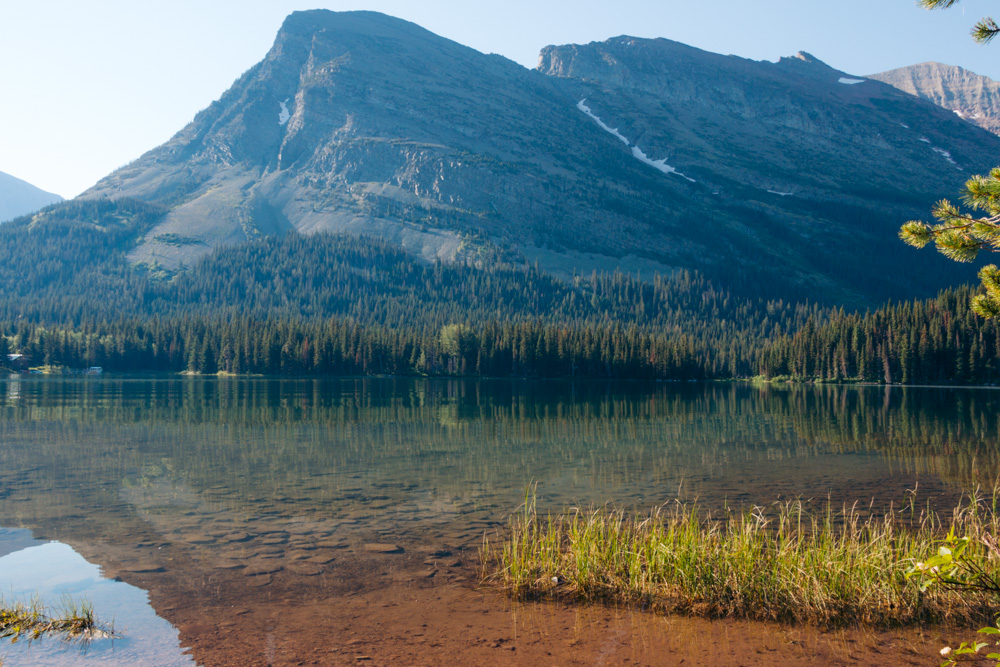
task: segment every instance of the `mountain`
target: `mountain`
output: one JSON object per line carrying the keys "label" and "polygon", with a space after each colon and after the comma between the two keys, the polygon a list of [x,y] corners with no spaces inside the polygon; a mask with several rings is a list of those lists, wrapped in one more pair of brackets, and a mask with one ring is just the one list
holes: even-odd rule
{"label": "mountain", "polygon": [[640,158],[654,156],[712,192],[713,199],[696,214],[714,223],[723,211],[731,211],[747,236],[718,240],[745,243],[744,254],[781,267],[779,281],[814,285],[820,298],[852,301],[839,287],[868,296],[887,298],[927,288],[912,279],[914,265],[925,265],[938,279],[953,280],[954,268],[930,258],[899,250],[896,233],[899,220],[926,216],[926,202],[955,192],[968,175],[989,168],[983,152],[1000,148],[996,139],[932,105],[878,82],[837,71],[804,52],[770,63],[713,54],[665,39],[645,40],[622,36],[599,43],[548,47],[542,51],[537,70],[560,79],[575,98],[584,100],[579,110],[590,114]]}
{"label": "mountain", "polygon": [[868,77],[891,85],[903,91],[930,101],[953,112],[959,117],[995,134],[1000,134],[1000,83],[962,68],[935,62],[926,62],[919,64],[887,71]]}
{"label": "mountain", "polygon": [[937,107],[877,81],[854,78],[802,53],[774,64],[712,54],[670,41],[619,37],[601,43],[546,47],[534,72],[498,56],[482,54],[401,20],[370,12],[295,12],[285,21],[269,54],[171,140],[99,182],[84,198],[134,198],[166,209],[164,217],[129,247],[129,261],[169,272],[191,264],[218,246],[292,232],[344,231],[382,236],[420,258],[470,262],[527,261],[563,276],[618,268],[645,276],[689,267],[749,293],[866,306],[891,298],[930,294],[947,284],[968,280],[974,272],[929,253],[908,249],[895,238],[900,222],[925,215],[935,199],[953,195],[969,175],[988,169],[1000,140]]}
{"label": "mountain", "polygon": [[4,222],[12,219],[38,210],[46,206],[62,201],[62,197],[42,190],[16,177],[0,172],[0,222]]}

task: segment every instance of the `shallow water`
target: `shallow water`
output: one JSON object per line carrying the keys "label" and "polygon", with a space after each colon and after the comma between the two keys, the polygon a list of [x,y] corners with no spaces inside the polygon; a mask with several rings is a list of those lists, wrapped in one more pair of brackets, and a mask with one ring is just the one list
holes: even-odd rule
{"label": "shallow water", "polygon": [[[387,639],[410,621],[391,612],[413,604],[446,626],[461,621],[455,605],[516,613],[487,593],[473,592],[476,554],[485,532],[492,535],[532,488],[543,510],[604,503],[645,509],[681,498],[716,507],[797,498],[864,504],[879,513],[912,501],[950,507],[964,488],[992,478],[998,469],[997,435],[1000,393],[989,389],[838,387],[763,387],[735,384],[624,384],[506,381],[31,378],[0,380],[0,527],[0,592],[9,598],[35,592],[47,603],[62,590],[51,585],[52,574],[72,563],[92,563],[87,585],[74,589],[120,627],[144,628],[118,642],[95,642],[84,655],[49,640],[4,656],[9,664],[136,664],[138,646],[148,664],[296,664],[337,664],[359,658],[351,647],[362,646],[379,661],[379,646],[414,647],[435,642],[408,635]],[[37,559],[30,575],[10,565],[26,549],[47,548],[65,560]],[[318,624],[305,633],[287,628],[282,618]],[[385,642],[350,644],[360,629]],[[434,664],[431,654],[417,652],[401,661]]]}

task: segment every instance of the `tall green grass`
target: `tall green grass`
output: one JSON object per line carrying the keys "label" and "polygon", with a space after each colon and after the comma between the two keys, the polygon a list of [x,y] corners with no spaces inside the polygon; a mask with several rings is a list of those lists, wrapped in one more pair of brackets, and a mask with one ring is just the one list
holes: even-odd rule
{"label": "tall green grass", "polygon": [[858,625],[885,627],[934,622],[973,623],[992,621],[996,599],[937,586],[924,592],[905,575],[907,568],[935,553],[949,526],[975,543],[966,554],[995,578],[1000,572],[996,550],[987,547],[1000,526],[996,492],[989,499],[971,495],[950,513],[940,514],[910,505],[906,510],[874,514],[856,505],[837,509],[828,503],[815,510],[803,501],[778,502],[769,506],[710,514],[694,504],[674,504],[640,515],[607,508],[540,516],[531,497],[511,519],[509,527],[494,539],[485,539],[481,554],[483,581],[517,598],[551,598],[569,601],[622,603],[662,611],[835,626]]}

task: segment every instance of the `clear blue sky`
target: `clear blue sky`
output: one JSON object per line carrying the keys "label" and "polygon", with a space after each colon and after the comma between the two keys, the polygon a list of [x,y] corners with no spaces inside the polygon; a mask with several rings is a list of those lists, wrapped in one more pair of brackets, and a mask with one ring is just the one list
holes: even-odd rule
{"label": "clear blue sky", "polygon": [[168,139],[266,53],[285,15],[297,9],[377,10],[416,22],[432,31],[485,52],[498,52],[528,67],[534,67],[539,49],[548,44],[584,43],[620,35],[669,38],[708,50],[768,61],[803,50],[846,72],[860,75],[931,60],[954,64],[1000,80],[1000,44],[979,47],[967,35],[975,20],[994,11],[1000,20],[1000,2],[965,0],[950,10],[930,12],[917,8],[914,0],[687,0],[472,0],[384,0],[335,2],[283,0],[0,0],[0,170],[67,197],[75,196],[104,175]]}

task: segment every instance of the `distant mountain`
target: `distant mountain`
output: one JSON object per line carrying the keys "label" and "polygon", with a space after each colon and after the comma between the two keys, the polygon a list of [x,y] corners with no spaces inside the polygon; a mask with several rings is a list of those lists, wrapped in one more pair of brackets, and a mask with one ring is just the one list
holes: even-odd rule
{"label": "distant mountain", "polygon": [[4,222],[26,214],[34,212],[46,206],[62,201],[62,197],[42,190],[22,180],[0,171],[0,222]]}
{"label": "distant mountain", "polygon": [[955,113],[960,117],[995,134],[1000,134],[1000,83],[962,68],[935,62],[926,62],[919,64],[887,71],[869,77],[886,83],[906,92],[928,100]]}
{"label": "distant mountain", "polygon": [[969,268],[905,247],[895,237],[901,221],[925,215],[935,199],[954,194],[967,176],[992,166],[1000,141],[937,107],[877,81],[855,78],[803,54],[771,64],[709,53],[670,41],[619,37],[601,43],[547,47],[535,72],[496,55],[484,55],[401,20],[370,12],[295,12],[285,21],[269,54],[173,139],[99,182],[85,198],[136,198],[167,210],[161,221],[138,237],[127,253],[133,263],[172,271],[190,264],[216,247],[289,232],[344,231],[382,236],[421,258],[472,262],[527,261],[563,276],[615,268],[646,276],[686,267],[755,294],[867,306],[888,298],[924,295],[973,275]]}

